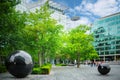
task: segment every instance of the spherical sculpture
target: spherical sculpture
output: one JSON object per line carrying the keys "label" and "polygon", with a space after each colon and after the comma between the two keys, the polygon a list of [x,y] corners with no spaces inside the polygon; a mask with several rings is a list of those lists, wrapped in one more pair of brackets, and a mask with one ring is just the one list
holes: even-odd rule
{"label": "spherical sculpture", "polygon": [[110,67],[108,64],[100,64],[98,67],[99,74],[100,73],[103,75],[105,75],[109,73],[111,68]]}
{"label": "spherical sculpture", "polygon": [[18,78],[24,78],[25,77],[32,72],[33,64],[32,58],[31,57],[27,52],[20,50],[13,52],[6,60],[5,65],[6,63],[6,67],[9,73],[10,73],[14,76]]}

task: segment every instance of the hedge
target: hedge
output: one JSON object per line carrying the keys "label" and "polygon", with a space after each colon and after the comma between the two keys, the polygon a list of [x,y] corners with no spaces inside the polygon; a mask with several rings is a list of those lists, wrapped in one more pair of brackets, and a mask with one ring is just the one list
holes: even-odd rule
{"label": "hedge", "polygon": [[33,74],[41,74],[41,70],[39,66],[38,68],[33,68],[32,73]]}
{"label": "hedge", "polygon": [[52,66],[51,64],[45,64],[40,67],[36,67],[36,65],[33,69],[32,74],[49,74]]}
{"label": "hedge", "polygon": [[68,66],[65,64],[56,64],[56,66]]}

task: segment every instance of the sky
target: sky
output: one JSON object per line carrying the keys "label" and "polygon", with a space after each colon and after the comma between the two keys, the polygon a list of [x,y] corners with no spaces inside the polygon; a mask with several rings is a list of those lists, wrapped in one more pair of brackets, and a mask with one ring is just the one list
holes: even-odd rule
{"label": "sky", "polygon": [[[120,12],[120,0],[52,0],[64,6],[68,7],[69,8],[65,11],[65,15],[70,18],[74,16],[79,16],[80,18],[80,19],[74,22],[69,21],[71,22],[69,22],[71,26],[69,26],[69,28],[73,28],[76,24],[76,26],[80,24],[91,24],[98,19],[102,17],[104,17],[115,13]],[[39,0],[27,0],[33,2],[37,1]]]}
{"label": "sky", "polygon": [[105,16],[119,12],[120,12],[120,0],[53,0],[68,7],[69,9],[67,13],[69,13],[70,16],[75,16],[73,15],[78,16],[79,16],[83,19],[85,19],[91,23],[92,23],[97,19]]}

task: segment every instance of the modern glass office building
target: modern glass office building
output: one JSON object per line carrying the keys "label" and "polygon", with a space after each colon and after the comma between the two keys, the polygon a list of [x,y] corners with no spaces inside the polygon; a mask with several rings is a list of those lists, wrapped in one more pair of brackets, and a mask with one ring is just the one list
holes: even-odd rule
{"label": "modern glass office building", "polygon": [[94,46],[96,50],[99,55],[100,59],[104,60],[104,61],[108,60],[111,61],[116,60],[120,60],[120,12],[118,13],[117,13],[98,19],[100,20],[95,21],[93,25],[92,26],[92,31],[94,35]]}

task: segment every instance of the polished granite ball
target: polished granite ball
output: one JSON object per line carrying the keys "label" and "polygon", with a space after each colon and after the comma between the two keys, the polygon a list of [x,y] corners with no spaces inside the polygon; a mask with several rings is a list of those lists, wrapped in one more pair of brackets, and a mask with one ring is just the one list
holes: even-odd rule
{"label": "polished granite ball", "polygon": [[8,57],[5,62],[6,67],[9,73],[18,78],[23,78],[30,74],[32,72],[33,64],[32,58],[27,52],[20,50],[18,50],[14,52],[10,55]]}
{"label": "polished granite ball", "polygon": [[104,63],[105,64],[100,64],[98,67],[98,72],[103,75],[105,75],[109,73],[111,69],[109,65]]}

